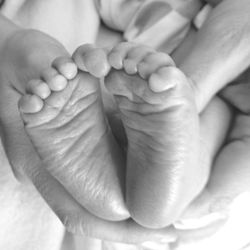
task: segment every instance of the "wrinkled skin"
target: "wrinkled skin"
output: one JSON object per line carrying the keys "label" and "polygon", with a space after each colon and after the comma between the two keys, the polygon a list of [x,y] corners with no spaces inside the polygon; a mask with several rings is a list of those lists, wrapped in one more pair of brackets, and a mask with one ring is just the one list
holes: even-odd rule
{"label": "wrinkled skin", "polygon": [[[8,101],[9,105],[5,105],[12,108],[4,110],[3,114],[8,112],[8,115],[12,113],[12,116],[9,116],[4,125],[5,129],[5,143],[8,154],[11,155],[12,153],[12,161],[14,162],[13,166],[17,166],[18,169],[20,169],[19,166],[27,165],[27,159],[31,160],[28,162],[36,163],[39,167],[39,161],[36,156],[32,159],[30,159],[30,155],[35,155],[33,149],[30,145],[30,143],[27,139],[22,132],[22,128],[19,119],[19,117],[16,111],[16,102],[10,102]],[[47,183],[50,179],[52,184],[58,183],[49,177],[51,176],[46,174],[48,173],[43,173],[43,174],[37,183],[44,187]],[[11,91],[11,88],[6,88],[8,95],[8,100],[10,100],[10,96],[14,96],[13,100],[17,100],[17,91]],[[65,193],[62,187],[58,184],[58,189],[59,193],[63,194],[64,199],[70,200],[69,198]],[[57,197],[58,193],[52,194],[53,195],[52,199],[56,198],[55,203],[58,201],[56,197]],[[26,154],[22,157],[16,157],[18,156],[22,156],[25,150]],[[13,127],[13,124],[17,124],[16,127]],[[125,240],[118,237],[118,240]],[[19,150],[24,150],[23,152],[17,153],[21,151]],[[92,233],[89,234],[94,235],[94,233],[90,234]],[[3,117],[5,119],[4,114]],[[0,100],[6,100],[5,99]]]}
{"label": "wrinkled skin", "polygon": [[[32,182],[49,205],[61,220],[69,231],[76,233],[83,233],[94,237],[117,241],[134,242],[143,241],[147,238],[158,239],[162,237],[170,235],[172,238],[172,228],[155,231],[143,228],[129,220],[115,223],[110,221],[99,218],[88,211],[77,202],[67,190],[51,173],[43,164],[26,134],[23,128],[23,123],[20,119],[17,103],[20,98],[26,91],[25,85],[29,80],[40,76],[41,71],[49,67],[54,59],[59,56],[68,56],[67,52],[60,43],[48,36],[38,31],[20,31],[9,39],[4,51],[3,56],[6,60],[2,60],[1,71],[1,90],[1,108],[0,112],[3,129],[4,139],[4,146],[14,172],[18,179],[22,181],[27,180]],[[126,212],[119,215],[119,210],[106,209],[115,220],[119,220],[127,216]],[[19,62],[31,70],[15,70]],[[26,54],[31,56],[25,58],[25,49],[31,52]],[[48,53],[43,52],[51,51],[48,58]],[[92,200],[91,196],[85,199]],[[41,54],[37,50],[38,46]]]}

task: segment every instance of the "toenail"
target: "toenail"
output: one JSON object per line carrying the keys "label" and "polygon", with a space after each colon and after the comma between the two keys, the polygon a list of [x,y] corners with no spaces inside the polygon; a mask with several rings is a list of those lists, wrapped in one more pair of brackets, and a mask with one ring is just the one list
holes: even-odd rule
{"label": "toenail", "polygon": [[85,56],[83,59],[85,65],[89,72],[93,75],[98,78],[103,77],[107,75],[110,69],[110,65],[108,61],[106,53],[101,49],[96,49],[96,50],[85,54]]}
{"label": "toenail", "polygon": [[149,86],[152,91],[156,93],[162,92],[172,88],[175,86],[175,82],[171,81],[169,81],[161,75],[157,73],[153,73],[149,78]]}
{"label": "toenail", "polygon": [[63,89],[67,84],[67,80],[61,75],[57,75],[53,77],[53,78],[48,84],[51,89],[51,90],[55,91],[59,91]]}
{"label": "toenail", "polygon": [[25,95],[20,99],[18,104],[19,106],[20,111],[24,113],[34,113],[40,111],[42,106],[43,106],[43,102],[38,96],[34,95]]}
{"label": "toenail", "polygon": [[123,65],[123,63],[122,59],[120,55],[120,53],[116,52],[114,52],[109,55],[108,56],[108,62],[116,69],[122,69]]}
{"label": "toenail", "polygon": [[133,74],[137,73],[137,66],[136,62],[130,59],[125,59],[123,62],[124,67],[127,73],[129,74]]}
{"label": "toenail", "polygon": [[40,93],[40,97],[44,99],[48,97],[49,96],[51,92],[47,84],[45,83],[41,83],[40,87],[39,85],[39,90],[38,90]]}
{"label": "toenail", "polygon": [[73,62],[69,62],[64,65],[64,70],[61,70],[64,72],[62,72],[65,77],[70,80],[72,79],[76,76],[77,72],[77,67]]}

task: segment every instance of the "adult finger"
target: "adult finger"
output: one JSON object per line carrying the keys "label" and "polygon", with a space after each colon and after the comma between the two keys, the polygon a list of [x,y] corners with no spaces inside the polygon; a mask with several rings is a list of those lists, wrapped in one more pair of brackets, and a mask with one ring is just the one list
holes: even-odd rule
{"label": "adult finger", "polygon": [[219,150],[224,142],[229,129],[232,118],[232,112],[230,108],[220,99],[218,97],[214,97],[214,98],[200,115],[200,144],[199,159],[198,164],[199,166],[198,171],[194,177],[192,178],[192,182],[196,183],[196,188],[193,194],[193,198],[197,196],[203,189],[207,183],[209,178],[214,159]]}
{"label": "adult finger", "polygon": [[[208,106],[201,116],[200,128],[200,145],[199,166],[198,171],[194,177],[193,175],[192,182],[196,184],[196,188],[192,195],[189,200],[191,200],[198,196],[202,191],[206,185],[208,181],[210,174],[211,169],[213,162],[213,160],[224,141],[230,124],[231,118],[231,112],[229,108],[225,105],[223,101],[216,97],[212,101]],[[186,210],[190,211],[189,206]],[[184,215],[188,214],[185,210]]]}
{"label": "adult finger", "polygon": [[[189,247],[192,246],[192,249],[211,249],[220,246],[220,249],[230,249],[234,250],[242,248],[249,243],[250,217],[249,213],[250,207],[250,185],[249,187],[250,171],[249,167],[250,157],[249,153],[250,145],[250,117],[246,115],[241,114],[236,117],[234,127],[229,135],[229,139],[217,157],[207,186],[204,191],[200,196],[190,207],[185,216],[186,218],[182,222],[182,226],[186,226],[186,230],[182,231],[179,245],[186,245],[189,240]],[[202,230],[206,231],[193,242],[192,238]],[[212,233],[208,234],[207,228],[211,227],[214,223],[215,227]],[[196,224],[195,231],[189,229],[192,224]],[[219,221],[224,222],[218,226],[215,225]]]}
{"label": "adult finger", "polygon": [[131,243],[141,242],[150,240],[155,241],[171,239],[174,237],[173,228],[169,228],[158,230],[151,230],[141,227],[131,220],[119,222],[112,222],[101,219],[84,209],[50,173],[46,169],[32,145],[29,139],[26,135],[17,110],[17,101],[19,97],[19,93],[12,90],[8,93],[11,98],[12,102],[7,102],[1,103],[5,100],[0,99],[0,115],[3,128],[4,141],[4,146],[14,172],[19,179],[31,181],[45,200],[65,226],[67,230],[74,233],[83,234],[93,237],[113,241],[117,241]]}

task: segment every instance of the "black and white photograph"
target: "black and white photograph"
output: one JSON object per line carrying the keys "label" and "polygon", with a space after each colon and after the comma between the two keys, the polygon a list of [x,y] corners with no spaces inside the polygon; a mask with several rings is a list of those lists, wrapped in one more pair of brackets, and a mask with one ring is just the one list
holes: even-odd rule
{"label": "black and white photograph", "polygon": [[0,0],[0,250],[250,250],[250,0]]}

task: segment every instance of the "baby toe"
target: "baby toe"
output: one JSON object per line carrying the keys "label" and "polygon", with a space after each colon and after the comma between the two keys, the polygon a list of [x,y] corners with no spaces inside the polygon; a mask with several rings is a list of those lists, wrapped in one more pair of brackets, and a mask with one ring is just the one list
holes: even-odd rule
{"label": "baby toe", "polygon": [[125,72],[130,75],[138,73],[137,72],[137,62],[135,60],[128,58],[124,60],[123,65]]}
{"label": "baby toe", "polygon": [[104,49],[97,48],[85,53],[83,57],[84,62],[85,66],[89,73],[98,78],[106,76],[110,69],[110,65],[109,65],[106,52]]}
{"label": "baby toe", "polygon": [[73,60],[76,64],[79,69],[86,72],[87,70],[85,66],[84,60],[83,60],[85,53],[86,53],[93,50],[95,48],[94,45],[90,44],[86,44],[79,46],[75,51],[72,56]]}
{"label": "baby toe", "polygon": [[45,82],[40,79],[34,79],[30,81],[29,81],[27,85],[27,91],[32,94],[36,95],[42,99],[46,99],[51,93],[51,91],[49,87]]}
{"label": "baby toe", "polygon": [[110,68],[110,66],[107,57],[107,51],[104,49],[100,48],[96,48],[92,45],[87,44],[79,47],[73,54],[73,58],[75,62],[79,69],[83,71],[88,72],[94,76],[98,78],[103,77],[109,72]]}
{"label": "baby toe", "polygon": [[36,113],[40,111],[43,107],[44,104],[41,98],[35,95],[24,95],[19,101],[19,108],[21,112],[26,113]]}
{"label": "baby toe", "polygon": [[77,67],[75,63],[73,62],[71,58],[67,57],[58,57],[53,61],[52,66],[61,74],[67,79],[70,80],[74,78],[77,74]]}
{"label": "baby toe", "polygon": [[149,77],[149,85],[150,89],[154,92],[162,92],[175,87],[178,85],[183,84],[181,83],[186,84],[187,80],[187,79],[183,73],[178,69],[174,67],[162,67],[154,73]]}
{"label": "baby toe", "polygon": [[50,68],[46,70],[42,73],[42,79],[48,84],[49,88],[53,91],[60,91],[64,89],[67,85],[67,80],[63,75],[59,74],[57,70],[53,68]]}
{"label": "baby toe", "polygon": [[127,42],[123,42],[114,47],[111,51],[108,56],[108,61],[111,66],[116,69],[119,70],[123,68],[123,62],[125,58],[126,57],[129,50],[135,46],[135,44],[133,43]]}
{"label": "baby toe", "polygon": [[123,62],[123,66],[125,70],[128,74],[133,74],[137,73],[137,66],[140,61],[148,54],[153,52],[153,49],[150,48],[146,46],[137,46],[128,51],[127,55]]}
{"label": "baby toe", "polygon": [[167,54],[162,52],[159,52],[155,53],[150,53],[146,55],[143,59],[138,65],[138,72],[140,76],[144,79],[146,79],[153,73],[158,69],[161,67],[168,66],[175,66],[175,64],[171,57]]}

